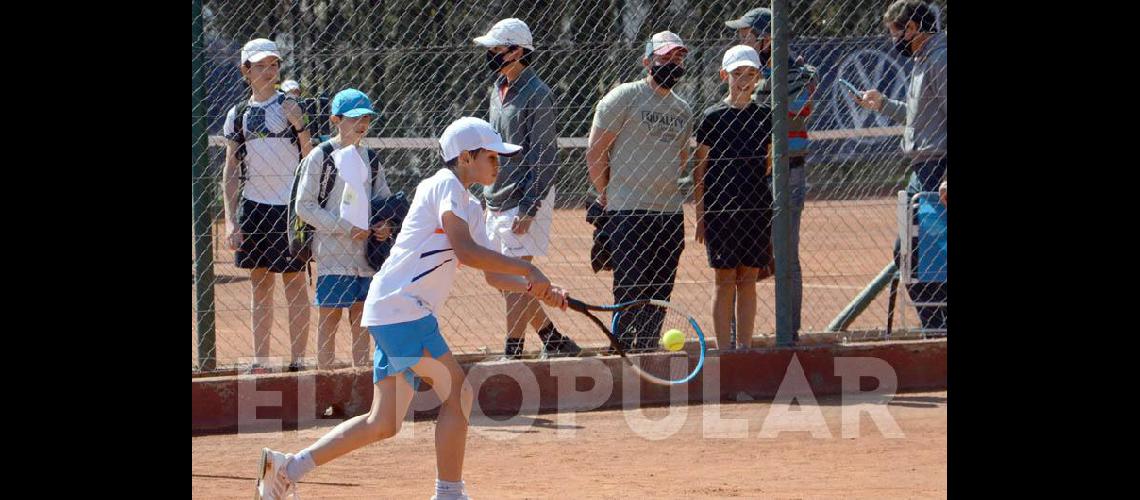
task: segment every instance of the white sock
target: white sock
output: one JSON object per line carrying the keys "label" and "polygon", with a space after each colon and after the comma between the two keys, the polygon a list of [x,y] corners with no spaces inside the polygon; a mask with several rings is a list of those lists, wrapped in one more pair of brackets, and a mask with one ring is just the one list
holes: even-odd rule
{"label": "white sock", "polygon": [[436,483],[436,496],[441,500],[460,497],[464,490],[464,485],[463,480],[456,482],[445,481],[437,478]]}
{"label": "white sock", "polygon": [[303,476],[317,467],[308,449],[306,449],[293,456],[286,467],[286,474],[290,481],[297,482]]}

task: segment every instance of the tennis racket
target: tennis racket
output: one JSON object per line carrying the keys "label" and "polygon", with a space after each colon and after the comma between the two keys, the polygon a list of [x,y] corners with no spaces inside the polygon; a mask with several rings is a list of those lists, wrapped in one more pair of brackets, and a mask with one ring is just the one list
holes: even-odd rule
{"label": "tennis racket", "polygon": [[[678,306],[663,300],[639,300],[613,305],[592,305],[568,297],[568,308],[581,313],[588,317],[608,338],[614,351],[643,379],[656,384],[665,385],[684,384],[692,380],[703,368],[707,348],[704,334],[695,319]],[[673,329],[681,331],[685,338],[685,345],[680,350],[670,351],[659,344],[660,336]],[[611,327],[607,325],[590,311],[612,313]]]}

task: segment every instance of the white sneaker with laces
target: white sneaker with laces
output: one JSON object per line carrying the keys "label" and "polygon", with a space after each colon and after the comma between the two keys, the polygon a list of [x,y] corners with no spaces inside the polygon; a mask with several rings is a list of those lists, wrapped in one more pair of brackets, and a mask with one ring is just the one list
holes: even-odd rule
{"label": "white sneaker with laces", "polygon": [[286,498],[299,498],[296,493],[295,484],[287,478],[286,467],[292,455],[279,452],[264,447],[261,454],[255,500],[282,500]]}

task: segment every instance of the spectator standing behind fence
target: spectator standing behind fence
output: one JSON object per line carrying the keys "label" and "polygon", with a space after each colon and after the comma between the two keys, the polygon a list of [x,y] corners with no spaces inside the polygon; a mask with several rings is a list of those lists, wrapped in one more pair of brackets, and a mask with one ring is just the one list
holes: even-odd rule
{"label": "spectator standing behind fence", "polygon": [[[609,217],[607,227],[614,271],[613,290],[615,304],[637,299],[670,299],[680,257],[684,246],[684,221],[681,207],[683,195],[677,183],[688,161],[693,114],[688,103],[671,91],[685,73],[685,60],[688,50],[679,36],[669,31],[655,33],[647,44],[642,62],[649,73],[646,79],[622,84],[604,96],[597,106],[592,125],[587,153],[589,176]],[[658,340],[664,315],[652,313],[644,315],[622,315],[615,332],[624,348],[637,350],[654,348]]]}
{"label": "spectator standing behind fence", "polygon": [[771,186],[765,173],[772,132],[770,107],[753,101],[751,96],[760,75],[761,60],[756,50],[747,45],[737,45],[725,52],[719,74],[721,80],[728,82],[729,96],[705,110],[695,132],[697,146],[695,171],[697,228],[695,241],[706,244],[709,265],[715,270],[715,293],[713,303],[713,317],[718,349],[731,350],[730,323],[733,317],[734,297],[738,348],[750,349],[757,308],[756,282],[771,275]]}
{"label": "spectator standing behind fence", "polygon": [[[312,243],[313,255],[317,265],[315,303],[318,308],[318,367],[322,369],[332,368],[335,358],[335,333],[344,308],[349,310],[353,366],[370,366],[372,359],[367,331],[361,323],[364,303],[372,276],[376,271],[370,265],[365,254],[367,238],[386,239],[391,236],[391,227],[384,222],[365,230],[357,227],[344,218],[345,204],[356,202],[368,204],[372,197],[385,198],[391,194],[382,165],[364,175],[365,185],[355,188],[346,185],[344,173],[335,164],[332,155],[343,148],[354,147],[364,166],[372,167],[374,153],[360,144],[376,114],[368,97],[357,89],[346,89],[335,95],[331,104],[332,122],[338,134],[316,148],[301,162],[296,210],[299,217],[316,229]],[[356,193],[362,187],[366,192]]]}
{"label": "spectator standing behind fence", "polygon": [[[809,144],[807,126],[813,110],[813,98],[817,84],[815,78],[817,71],[815,67],[805,64],[803,57],[789,58],[788,67],[788,153],[789,161],[788,184],[791,194],[789,202],[789,246],[788,263],[792,280],[791,297],[793,338],[798,339],[802,316],[801,312],[803,280],[799,254],[800,227],[806,194],[806,160]],[[761,7],[750,10],[740,18],[724,23],[730,28],[736,29],[741,44],[748,45],[758,51],[762,66],[762,78],[756,89],[754,98],[760,106],[771,107],[772,80],[768,78],[771,73],[771,29],[772,13],[770,9]],[[771,155],[769,151],[767,174],[771,173]]]}
{"label": "spectator standing behind fence", "polygon": [[[888,6],[883,19],[896,48],[903,56],[913,58],[913,67],[908,84],[905,101],[891,100],[874,88],[853,97],[863,107],[883,114],[905,125],[901,148],[909,161],[910,179],[906,191],[909,198],[920,192],[936,192],[945,177],[948,165],[946,118],[947,42],[946,34],[940,30],[937,12],[924,2],[917,0],[899,0]],[[908,285],[908,291],[915,302],[940,302],[946,300],[947,290],[945,283],[920,283]],[[924,328],[933,329],[945,328],[945,308],[940,306],[919,306],[918,313]],[[899,241],[895,242],[895,258],[898,263]]]}
{"label": "spectator standing behind fence", "polygon": [[223,196],[228,246],[236,251],[235,258],[237,268],[249,269],[252,288],[252,321],[254,360],[249,371],[260,370],[270,354],[269,343],[273,321],[273,274],[280,274],[288,304],[288,326],[291,350],[290,371],[299,370],[306,350],[310,315],[304,270],[307,263],[290,256],[287,235],[287,210],[294,173],[300,159],[311,151],[310,134],[305,128],[303,112],[293,99],[275,90],[281,59],[275,43],[266,39],[256,39],[247,43],[241,51],[240,72],[251,89],[251,97],[229,109],[223,127],[226,140],[226,160],[223,172]]}
{"label": "spectator standing behind fence", "polygon": [[[505,141],[522,146],[522,153],[503,160],[494,183],[483,188],[487,212],[486,230],[489,239],[500,253],[531,262],[535,256],[546,256],[551,235],[555,194],[554,179],[557,172],[557,136],[555,99],[550,89],[530,67],[534,49],[530,28],[520,19],[510,18],[497,22],[485,35],[475,38],[474,42],[488,49],[486,55],[487,67],[498,77],[489,93],[489,122]],[[582,351],[571,339],[559,333],[536,299],[528,294],[504,292],[506,303],[507,333],[504,349],[505,359],[517,359],[523,351],[527,323],[533,327],[543,344],[542,357],[575,355]]]}

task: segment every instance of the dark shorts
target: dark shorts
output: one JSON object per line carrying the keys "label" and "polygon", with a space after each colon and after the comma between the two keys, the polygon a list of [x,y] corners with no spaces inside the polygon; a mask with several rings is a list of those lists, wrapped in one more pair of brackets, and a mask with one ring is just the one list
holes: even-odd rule
{"label": "dark shorts", "polygon": [[741,266],[763,268],[769,265],[771,258],[771,230],[772,210],[768,208],[739,210],[709,210],[704,213],[705,231],[705,243],[709,266],[715,269],[733,269]]}
{"label": "dark shorts", "polygon": [[270,272],[279,273],[298,272],[305,269],[306,263],[290,256],[287,233],[287,206],[263,204],[242,198],[238,218],[243,240],[235,255],[235,266],[244,269],[267,268]]}

